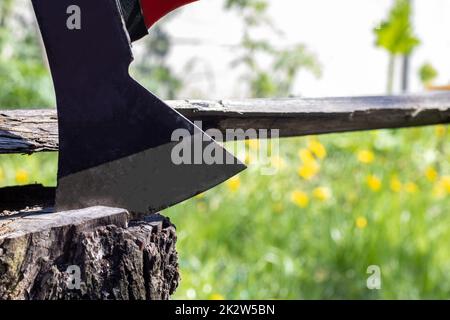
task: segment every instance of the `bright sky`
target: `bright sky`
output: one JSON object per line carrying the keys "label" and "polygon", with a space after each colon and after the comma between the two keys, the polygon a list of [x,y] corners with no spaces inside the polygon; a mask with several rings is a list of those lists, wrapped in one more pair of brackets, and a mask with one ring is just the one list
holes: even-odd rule
{"label": "bright sky", "polygon": [[[273,39],[273,43],[280,46],[302,43],[316,54],[323,67],[323,75],[319,80],[307,73],[301,73],[296,81],[294,93],[298,93],[304,96],[332,96],[378,94],[384,94],[386,86],[387,52],[374,47],[373,27],[385,16],[393,0],[271,0],[270,15],[280,29],[285,33],[285,37]],[[191,5],[169,22],[168,28],[173,36],[180,39],[199,39],[202,45],[180,44],[173,49],[169,62],[181,73],[188,60],[196,57],[203,62],[190,77],[190,85],[181,98],[206,96],[210,98],[233,98],[245,96],[239,86],[238,71],[230,68],[230,59],[235,58],[236,47],[220,46],[237,44],[241,36],[239,20],[231,14],[225,14],[222,8],[223,0],[203,0]],[[414,20],[416,31],[422,41],[422,45],[412,57],[411,80],[411,91],[421,91],[416,71],[425,61],[429,61],[438,69],[440,76],[437,82],[442,85],[450,82],[450,0],[414,0],[415,15]]]}

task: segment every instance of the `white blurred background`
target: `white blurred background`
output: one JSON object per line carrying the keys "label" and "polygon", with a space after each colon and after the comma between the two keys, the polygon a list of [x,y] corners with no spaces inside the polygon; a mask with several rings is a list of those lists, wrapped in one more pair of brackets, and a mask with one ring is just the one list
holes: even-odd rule
{"label": "white blurred background", "polygon": [[[322,67],[322,75],[319,79],[307,72],[300,72],[295,82],[293,94],[304,96],[332,96],[384,94],[386,90],[388,57],[387,52],[374,46],[375,40],[373,29],[384,18],[393,2],[389,0],[294,0],[270,0],[269,15],[284,35],[272,37],[274,46],[287,47],[300,43],[305,44],[309,50],[315,53]],[[173,48],[168,61],[177,73],[182,74],[186,63],[195,56],[202,61],[201,65],[188,81],[180,94],[183,98],[207,95],[210,99],[245,97],[246,93],[240,85],[238,70],[230,68],[230,61],[235,55],[241,37],[242,28],[241,21],[235,15],[223,12],[223,0],[202,0],[187,7],[167,22],[167,29],[173,37]],[[415,92],[423,90],[417,73],[420,66],[427,61],[432,61],[433,65],[440,73],[436,83],[443,85],[450,83],[450,0],[414,0],[413,22],[416,35],[421,39],[421,44],[414,52],[411,58],[409,91]],[[398,62],[396,70],[395,92],[400,92],[401,62]]]}

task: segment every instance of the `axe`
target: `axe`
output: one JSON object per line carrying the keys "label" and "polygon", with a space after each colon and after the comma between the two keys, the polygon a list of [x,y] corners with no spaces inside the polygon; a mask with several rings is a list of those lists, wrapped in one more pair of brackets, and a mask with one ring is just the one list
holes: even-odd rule
{"label": "axe", "polygon": [[[198,127],[136,82],[129,74],[129,66],[132,61],[131,42],[143,37],[155,22],[170,11],[193,0],[32,0],[33,5],[46,50],[53,80],[57,103],[59,136],[58,183],[56,192],[55,207],[56,211],[76,209],[99,205],[125,208],[134,213],[144,214],[156,212],[196,195],[224,181],[245,169],[245,165],[235,158]],[[216,161],[195,161],[203,150],[213,150]],[[182,158],[189,161],[173,161],[181,143],[187,148],[182,148]],[[173,139],[175,132],[182,133],[183,141]]]}

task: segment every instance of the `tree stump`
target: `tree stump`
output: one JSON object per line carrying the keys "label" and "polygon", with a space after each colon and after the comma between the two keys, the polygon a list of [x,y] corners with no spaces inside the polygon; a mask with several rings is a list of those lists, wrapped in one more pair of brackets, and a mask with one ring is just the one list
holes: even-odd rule
{"label": "tree stump", "polygon": [[42,208],[17,212],[0,211],[0,299],[108,299],[141,300],[168,299],[177,287],[179,280],[177,253],[175,248],[176,238],[175,228],[168,219],[160,215],[152,215],[140,220],[131,220],[128,212],[123,209],[103,207],[93,207],[88,209],[53,213]]}

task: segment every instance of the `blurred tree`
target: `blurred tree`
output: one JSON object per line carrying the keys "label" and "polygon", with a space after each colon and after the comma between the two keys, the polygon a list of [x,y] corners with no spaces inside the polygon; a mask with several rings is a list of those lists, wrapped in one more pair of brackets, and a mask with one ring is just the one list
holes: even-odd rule
{"label": "blurred tree", "polygon": [[420,67],[419,72],[419,76],[422,83],[425,87],[431,85],[433,81],[437,78],[438,74],[437,70],[429,63],[425,63]]}
{"label": "blurred tree", "polygon": [[[0,108],[46,107],[55,105],[53,88],[50,75],[47,68],[45,55],[41,45],[39,32],[35,23],[28,18],[33,16],[30,12],[31,8],[28,1],[16,0],[1,0],[0,5],[0,88]],[[175,76],[165,60],[170,52],[170,37],[164,29],[164,25],[161,21],[158,26],[152,28],[150,35],[142,41],[142,54],[138,55],[137,62],[133,65],[136,78],[151,90],[166,98],[174,98],[182,84],[180,79]],[[20,6],[21,10],[14,10]]]}
{"label": "blurred tree", "polygon": [[0,4],[0,27],[5,27],[7,19],[8,19],[11,13],[13,1],[11,0],[2,0],[2,1]]}
{"label": "blurred tree", "polygon": [[151,91],[166,99],[175,99],[179,90],[182,88],[182,79],[176,76],[172,69],[167,62],[167,58],[170,52],[171,46],[171,37],[164,27],[164,21],[168,21],[166,19],[150,30],[150,35],[144,39],[141,43],[142,54],[138,56],[133,66],[133,73],[137,80]]}
{"label": "blurred tree", "polygon": [[[9,0],[1,0],[0,6],[0,108],[45,107],[54,105],[53,93],[51,84],[51,80],[43,59],[36,25],[27,20],[27,14],[30,9],[29,2],[24,7],[20,2]],[[21,10],[13,10],[20,6]]]}
{"label": "blurred tree", "polygon": [[251,96],[256,97],[264,97],[287,96],[292,94],[292,88],[296,77],[299,71],[304,70],[311,72],[318,78],[321,74],[321,68],[315,56],[303,45],[296,45],[292,48],[280,50],[275,49],[267,39],[257,39],[253,34],[259,28],[263,27],[268,28],[271,33],[279,36],[283,35],[275,26],[267,14],[268,6],[268,0],[225,0],[225,9],[237,12],[242,19],[244,24],[243,37],[240,46],[242,52],[238,58],[233,61],[233,67],[244,66],[247,70],[243,77],[248,83]]}
{"label": "blurred tree", "polygon": [[[390,11],[386,20],[381,22],[374,30],[376,37],[376,45],[385,49],[389,52],[388,77],[387,91],[390,95],[393,91],[393,87],[396,57],[399,55],[406,57],[410,56],[416,47],[420,44],[420,40],[415,36],[411,19],[412,10],[410,1],[406,0],[396,0]],[[406,58],[404,66],[407,68],[409,62],[408,58]]]}

